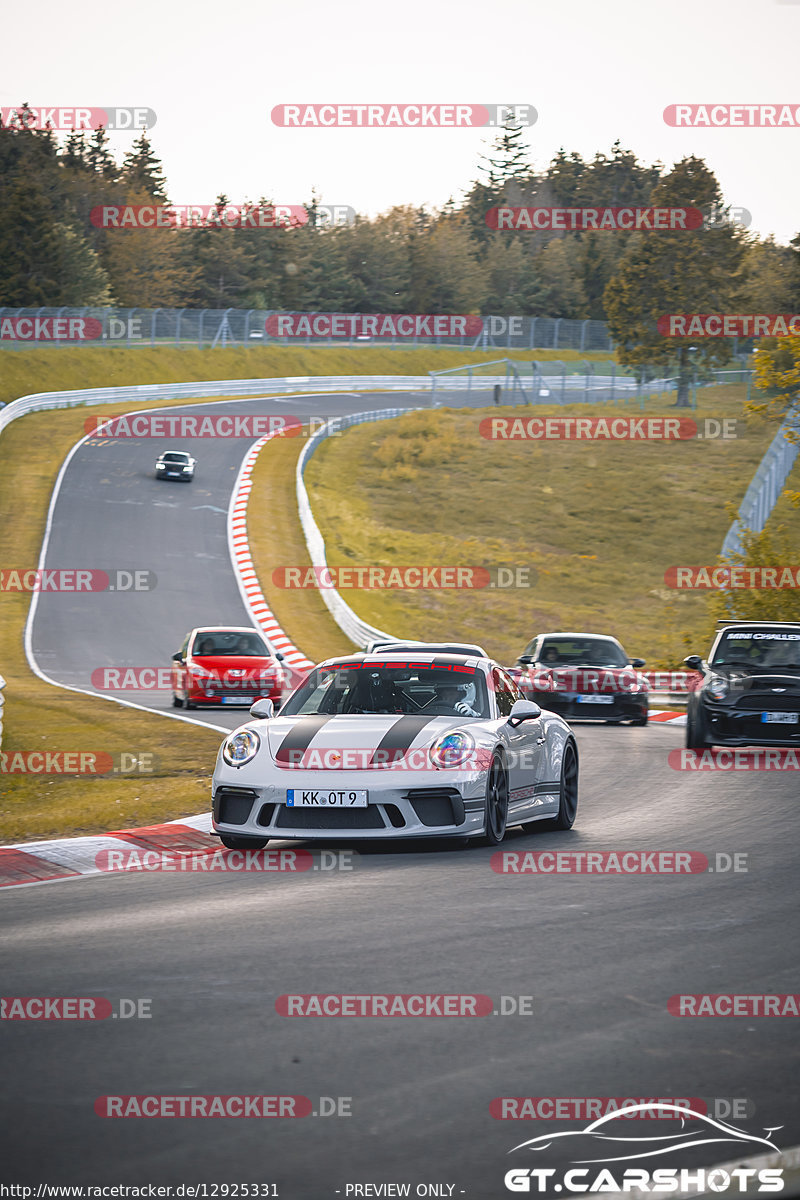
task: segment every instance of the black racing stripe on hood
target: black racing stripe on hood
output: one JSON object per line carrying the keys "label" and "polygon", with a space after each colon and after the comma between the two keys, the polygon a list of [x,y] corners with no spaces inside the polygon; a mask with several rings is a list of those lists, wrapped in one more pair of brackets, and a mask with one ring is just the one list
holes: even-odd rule
{"label": "black racing stripe on hood", "polygon": [[436,716],[415,714],[401,716],[387,732],[373,753],[371,763],[382,766],[401,760],[421,730],[428,724],[437,719]]}
{"label": "black racing stripe on hood", "polygon": [[316,735],[325,724],[332,719],[332,714],[314,714],[302,718],[296,722],[281,743],[275,755],[276,761],[296,765],[300,763],[303,755]]}

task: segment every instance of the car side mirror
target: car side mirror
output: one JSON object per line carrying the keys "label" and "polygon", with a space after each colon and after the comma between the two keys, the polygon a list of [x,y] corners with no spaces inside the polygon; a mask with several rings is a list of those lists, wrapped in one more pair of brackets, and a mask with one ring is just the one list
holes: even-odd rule
{"label": "car side mirror", "polygon": [[183,661],[183,654],[179,651],[171,655],[172,661],[181,662]]}
{"label": "car side mirror", "polygon": [[525,721],[538,719],[541,715],[542,711],[538,704],[529,700],[521,699],[514,702],[508,718],[508,724],[515,728]]}
{"label": "car side mirror", "polygon": [[646,664],[646,660],[639,658],[635,658],[631,660],[631,664],[635,669],[639,669],[643,668]]}
{"label": "car side mirror", "polygon": [[524,654],[525,655],[520,655],[517,661],[523,664],[530,664],[534,662],[534,658],[530,655]]}
{"label": "car side mirror", "polygon": [[684,662],[690,669],[698,671],[703,671],[703,662],[699,655],[690,655],[684,659]]}
{"label": "car side mirror", "polygon": [[278,652],[275,652],[275,657],[277,661],[282,662],[284,661],[285,657],[282,653]]}
{"label": "car side mirror", "polygon": [[261,719],[270,719],[274,714],[274,708],[273,701],[268,698],[259,698],[250,708],[250,713],[254,718]]}

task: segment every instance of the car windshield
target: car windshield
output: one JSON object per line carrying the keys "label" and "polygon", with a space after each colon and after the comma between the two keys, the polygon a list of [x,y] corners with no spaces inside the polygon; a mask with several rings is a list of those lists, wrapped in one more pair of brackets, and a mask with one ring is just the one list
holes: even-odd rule
{"label": "car windshield", "polygon": [[429,666],[425,664],[397,664],[351,663],[316,668],[283,707],[281,715],[346,714],[419,714],[423,716],[489,716],[488,692],[483,672],[475,668],[455,665],[451,668]]}
{"label": "car windshield", "polygon": [[712,666],[730,666],[764,668],[800,669],[800,629],[794,632],[749,630],[737,629],[725,633],[719,643],[711,661]]}
{"label": "car windshield", "polygon": [[225,630],[206,630],[196,633],[191,652],[193,656],[247,656],[270,657],[270,651],[257,633]]}
{"label": "car windshield", "polygon": [[162,457],[164,462],[187,463],[189,459],[188,454],[177,452],[165,452]]}
{"label": "car windshield", "polygon": [[547,638],[543,642],[537,660],[545,665],[562,666],[624,667],[628,665],[628,660],[621,648],[610,639]]}

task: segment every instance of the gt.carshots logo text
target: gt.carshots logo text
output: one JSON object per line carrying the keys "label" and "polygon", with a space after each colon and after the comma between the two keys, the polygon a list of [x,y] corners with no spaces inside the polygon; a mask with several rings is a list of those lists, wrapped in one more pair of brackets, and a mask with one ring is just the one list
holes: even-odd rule
{"label": "gt.carshots logo text", "polygon": [[800,104],[744,104],[710,103],[706,104],[670,104],[664,109],[663,118],[667,125],[680,128],[693,127],[705,128],[742,127],[775,128],[784,127],[797,128],[800,124]]}
{"label": "gt.carshots logo text", "polygon": [[452,994],[432,993],[424,994],[388,993],[384,994],[286,994],[279,996],[275,1002],[275,1012],[284,1017],[466,1017],[508,1016],[512,1015],[533,1016],[533,996],[501,996],[496,1004],[489,995],[481,994]]}
{"label": "gt.carshots logo text", "polygon": [[538,116],[535,106],[528,104],[462,104],[456,103],[416,103],[380,103],[318,103],[278,104],[270,111],[273,125],[285,128],[468,128],[503,125],[507,118],[512,118],[517,125],[534,125]]}
{"label": "gt.carshots logo text", "polygon": [[500,231],[633,231],[692,230],[702,228],[704,221],[703,214],[700,209],[692,207],[658,208],[653,207],[577,208],[533,207],[493,207],[485,213],[485,223],[489,228]]}
{"label": "gt.carshots logo text", "polygon": [[[605,1113],[583,1128],[539,1135],[514,1146],[510,1153],[525,1151],[529,1162],[532,1150],[539,1163],[555,1142],[575,1166],[568,1168],[516,1166],[504,1173],[505,1188],[512,1193],[641,1194],[678,1193],[685,1196],[718,1193],[770,1193],[784,1190],[783,1169],[762,1167],[767,1152],[777,1158],[781,1151],[769,1137],[777,1127],[765,1129],[766,1136],[754,1135],[708,1113],[706,1102],[643,1100]],[[728,1157],[738,1165],[695,1169],[659,1166],[652,1161],[669,1156],[674,1160],[682,1151],[711,1144],[728,1149]],[[646,1116],[666,1123],[657,1133],[628,1123]]]}
{"label": "gt.carshots logo text", "polygon": [[70,106],[34,107],[23,105],[17,108],[0,107],[0,121],[3,125],[32,130],[44,130],[48,128],[59,131],[84,130],[95,130],[102,127],[108,130],[145,130],[154,128],[157,119],[155,111],[148,107],[82,107]]}
{"label": "gt.carshots logo text", "polygon": [[719,314],[684,314],[665,314],[658,318],[657,329],[659,334],[666,337],[738,337],[742,338],[795,336],[800,334],[800,314]]}
{"label": "gt.carshots logo text", "polygon": [[476,315],[428,314],[294,313],[274,313],[267,317],[265,323],[266,332],[271,336],[305,338],[316,337],[349,339],[371,337],[384,338],[455,337],[474,337],[483,332],[483,317]]}

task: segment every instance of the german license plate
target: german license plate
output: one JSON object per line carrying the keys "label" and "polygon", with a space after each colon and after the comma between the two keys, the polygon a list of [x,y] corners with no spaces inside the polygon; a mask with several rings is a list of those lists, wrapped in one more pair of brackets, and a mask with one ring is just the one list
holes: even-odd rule
{"label": "german license plate", "polygon": [[248,695],[235,695],[231,696],[221,696],[221,704],[251,705],[258,697]]}
{"label": "german license plate", "polygon": [[800,714],[788,712],[762,712],[761,717],[762,723],[797,724]]}
{"label": "german license plate", "polygon": [[579,695],[575,698],[577,703],[588,703],[601,704],[605,705],[614,703],[614,697],[610,695]]}
{"label": "german license plate", "polygon": [[336,807],[341,808],[360,807],[368,807],[368,794],[366,790],[299,789],[287,789],[287,798],[286,803],[288,807]]}

